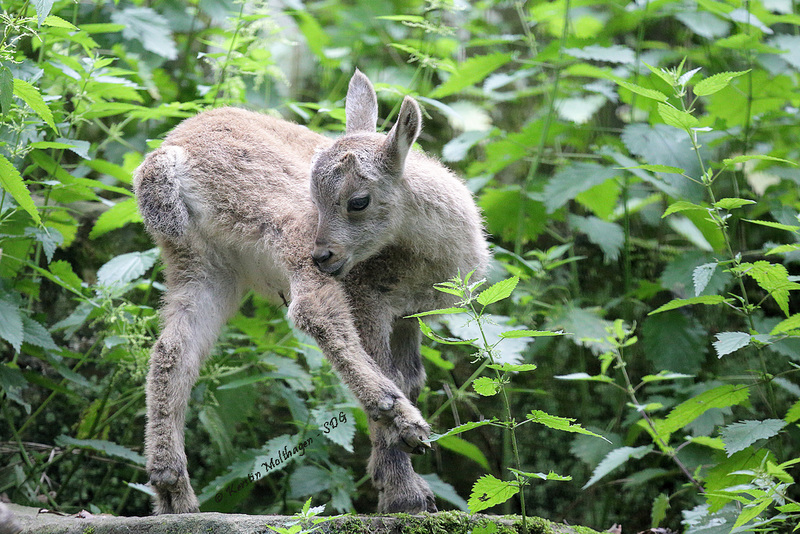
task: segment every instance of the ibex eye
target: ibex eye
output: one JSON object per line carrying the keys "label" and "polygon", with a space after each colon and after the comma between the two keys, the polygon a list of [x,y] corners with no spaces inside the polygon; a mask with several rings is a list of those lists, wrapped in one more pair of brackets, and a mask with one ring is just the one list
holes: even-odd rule
{"label": "ibex eye", "polygon": [[361,211],[365,209],[369,205],[370,201],[370,197],[368,196],[355,197],[350,199],[347,207],[348,211]]}

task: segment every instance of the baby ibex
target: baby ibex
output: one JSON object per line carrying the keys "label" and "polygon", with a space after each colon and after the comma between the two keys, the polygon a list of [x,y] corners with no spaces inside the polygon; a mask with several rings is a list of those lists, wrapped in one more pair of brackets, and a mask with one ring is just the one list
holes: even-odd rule
{"label": "baby ibex", "polygon": [[146,457],[150,482],[156,491],[155,514],[198,512],[198,503],[189,481],[184,446],[185,412],[191,389],[222,325],[235,311],[245,291],[253,288],[278,303],[289,302],[288,314],[297,326],[312,336],[337,373],[358,399],[370,420],[371,454],[367,468],[379,493],[379,512],[436,511],[434,496],[425,481],[414,472],[408,453],[424,453],[430,428],[414,404],[426,377],[419,353],[421,337],[417,320],[403,317],[425,310],[453,305],[446,294],[434,290],[432,285],[461,273],[484,271],[490,259],[480,214],[463,182],[435,160],[411,149],[421,130],[420,107],[410,96],[403,101],[396,124],[386,136],[375,132],[379,105],[368,77],[356,70],[346,96],[346,134],[334,142],[303,127],[265,115],[233,108],[214,109],[182,122],[135,172],[134,184],[144,224],[162,249],[168,288],[162,310],[163,329],[152,351],[147,387]]}

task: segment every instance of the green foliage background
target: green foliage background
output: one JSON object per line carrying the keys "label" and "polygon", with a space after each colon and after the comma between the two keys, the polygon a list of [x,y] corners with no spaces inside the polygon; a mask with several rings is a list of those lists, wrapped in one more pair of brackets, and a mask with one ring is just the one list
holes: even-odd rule
{"label": "green foliage background", "polygon": [[[492,305],[487,336],[514,329],[564,330],[565,337],[506,338],[498,348],[501,363],[535,363],[539,369],[472,383],[482,350],[432,341],[424,349],[430,379],[419,405],[437,432],[483,418],[504,417],[494,392],[504,387],[513,414],[545,412],[572,419],[609,440],[532,425],[518,427],[519,457],[526,471],[572,475],[572,482],[534,481],[524,488],[528,513],[603,529],[616,522],[636,531],[658,525],[694,532],[727,532],[747,525],[789,531],[799,522],[794,463],[800,443],[800,356],[797,267],[800,260],[799,80],[800,18],[795,0],[400,1],[300,2],[3,0],[0,59],[0,491],[17,503],[134,515],[150,511],[141,451],[147,354],[158,328],[156,309],[162,289],[158,256],[142,227],[131,191],[131,172],[162,136],[182,119],[212,106],[237,105],[276,114],[332,135],[343,130],[345,86],[356,66],[369,75],[378,90],[383,128],[390,126],[405,93],[417,98],[427,119],[420,145],[463,175],[483,210],[497,260],[489,282],[519,276],[514,295]],[[186,419],[190,472],[204,510],[290,513],[310,497],[336,511],[373,511],[376,499],[365,475],[366,419],[313,345],[256,295],[248,295],[202,372]],[[508,433],[483,425],[438,439],[436,452],[415,460],[445,507],[465,508],[475,480],[508,479],[513,452]],[[306,453],[270,471],[255,484],[243,483],[266,459],[310,437]],[[477,339],[476,323],[444,315],[430,323],[456,338]],[[518,501],[508,500],[491,511],[516,512]],[[323,434],[332,418],[347,421]]]}

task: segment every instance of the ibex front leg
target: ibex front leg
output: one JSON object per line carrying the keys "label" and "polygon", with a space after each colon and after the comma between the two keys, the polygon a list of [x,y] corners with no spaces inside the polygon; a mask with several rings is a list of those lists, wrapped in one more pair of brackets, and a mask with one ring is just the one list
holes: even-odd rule
{"label": "ibex front leg", "polygon": [[198,273],[180,273],[185,283],[170,281],[170,266],[168,266],[168,283],[171,282],[163,309],[163,330],[152,351],[146,389],[147,411],[147,423],[145,435],[145,446],[150,482],[156,492],[154,514],[165,514],[199,512],[199,506],[189,480],[184,445],[184,430],[185,414],[190,393],[198,375],[200,365],[212,346],[224,321],[228,318],[236,298],[236,293],[227,285]]}
{"label": "ibex front leg", "polygon": [[408,451],[420,450],[431,429],[417,409],[394,382],[382,372],[380,367],[364,348],[355,325],[348,300],[339,282],[319,273],[312,266],[307,272],[295,277],[291,283],[292,300],[288,313],[299,327],[314,337],[327,359],[359,401],[370,419],[385,426],[386,445]]}

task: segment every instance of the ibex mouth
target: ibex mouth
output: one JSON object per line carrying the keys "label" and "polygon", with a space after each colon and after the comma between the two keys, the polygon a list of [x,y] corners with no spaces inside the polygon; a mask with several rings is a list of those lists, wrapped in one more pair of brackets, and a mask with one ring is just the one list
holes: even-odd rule
{"label": "ibex mouth", "polygon": [[348,262],[348,258],[345,258],[331,264],[317,264],[317,266],[321,271],[334,277],[337,277],[343,273]]}

